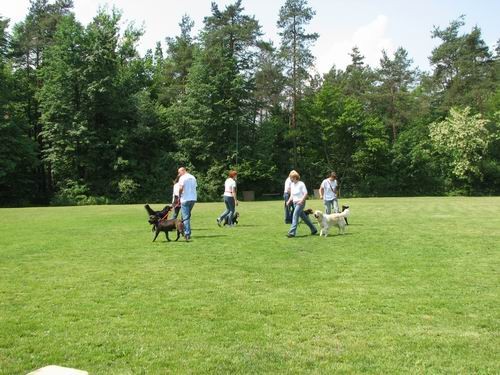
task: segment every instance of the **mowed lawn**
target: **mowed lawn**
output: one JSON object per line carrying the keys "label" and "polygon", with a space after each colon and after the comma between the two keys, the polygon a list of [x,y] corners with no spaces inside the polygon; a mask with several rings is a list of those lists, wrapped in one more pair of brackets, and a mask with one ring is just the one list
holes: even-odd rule
{"label": "mowed lawn", "polygon": [[[192,241],[167,242],[162,233],[154,244],[143,205],[0,209],[0,374],[22,374],[52,364],[88,370],[90,374],[234,374],[371,373],[375,374],[412,373],[500,374],[500,197],[471,198],[451,197],[443,198],[404,198],[342,199],[352,207],[347,235],[311,236],[305,224],[300,225],[297,238],[285,238],[289,226],[283,223],[282,202],[240,202],[241,223],[235,228],[218,228],[215,218],[223,209],[223,203],[198,203],[193,210]],[[309,200],[307,207],[322,209],[321,201]]]}

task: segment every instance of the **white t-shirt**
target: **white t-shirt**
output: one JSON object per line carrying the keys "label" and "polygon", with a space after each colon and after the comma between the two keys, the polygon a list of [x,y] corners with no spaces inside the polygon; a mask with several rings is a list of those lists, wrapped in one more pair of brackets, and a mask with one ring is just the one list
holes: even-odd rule
{"label": "white t-shirt", "polygon": [[197,201],[197,194],[196,190],[197,186],[196,178],[192,175],[188,173],[186,173],[179,178],[179,187],[182,187],[181,203],[189,201]]}
{"label": "white t-shirt", "polygon": [[176,182],[173,187],[172,202],[173,203],[175,203],[175,199],[176,195],[178,198],[179,194],[179,182]]}
{"label": "white t-shirt", "polygon": [[321,183],[321,188],[322,186],[324,190],[323,195],[323,200],[327,201],[332,200],[337,198],[336,191],[335,193],[337,186],[337,180],[332,181],[328,178]]}
{"label": "white t-shirt", "polygon": [[304,198],[304,196],[308,194],[307,189],[305,185],[302,181],[297,181],[296,183],[292,182],[291,185],[291,192],[292,200],[295,204],[296,203]]}
{"label": "white t-shirt", "polygon": [[287,177],[286,181],[285,179],[284,189],[284,193],[286,193],[290,190],[291,182],[292,184],[290,177]]}
{"label": "white t-shirt", "polygon": [[236,188],[236,184],[235,180],[231,178],[227,178],[224,185],[225,186],[224,191],[224,196],[232,197],[233,195],[233,190],[237,189]]}

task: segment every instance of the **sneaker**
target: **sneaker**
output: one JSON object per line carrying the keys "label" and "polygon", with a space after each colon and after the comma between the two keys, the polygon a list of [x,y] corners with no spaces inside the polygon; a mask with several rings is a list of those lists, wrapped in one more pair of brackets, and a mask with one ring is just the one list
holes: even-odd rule
{"label": "sneaker", "polygon": [[311,235],[313,236],[318,235],[318,231],[314,231],[316,232],[312,232]]}
{"label": "sneaker", "polygon": [[295,237],[296,236],[289,233],[286,235],[286,237],[291,238]]}
{"label": "sneaker", "polygon": [[222,222],[220,218],[217,218],[216,220],[217,222],[217,224],[220,228],[222,226]]}
{"label": "sneaker", "polygon": [[185,239],[188,243],[190,240],[190,235],[186,235],[185,238]]}

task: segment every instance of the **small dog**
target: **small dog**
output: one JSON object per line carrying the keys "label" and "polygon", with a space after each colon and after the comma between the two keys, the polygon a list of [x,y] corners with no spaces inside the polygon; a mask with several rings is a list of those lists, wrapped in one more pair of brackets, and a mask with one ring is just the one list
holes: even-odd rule
{"label": "small dog", "polygon": [[153,242],[155,241],[160,232],[165,232],[167,241],[171,241],[170,240],[168,233],[170,231],[176,230],[177,234],[175,241],[179,239],[180,235],[185,236],[184,231],[184,226],[182,220],[178,219],[161,219],[156,215],[150,215],[148,221],[153,227],[152,229],[155,233],[153,240]]}
{"label": "small dog", "polygon": [[314,212],[311,208],[304,210],[303,212],[308,216],[315,213]]}
{"label": "small dog", "polygon": [[[233,215],[233,224],[238,224],[238,220],[240,215],[239,212],[235,212]],[[226,216],[223,221],[223,226],[228,225],[229,223],[229,216]]]}
{"label": "small dog", "polygon": [[330,227],[335,226],[339,228],[339,234],[344,234],[346,225],[345,219],[350,213],[348,208],[341,213],[328,214],[324,214],[320,211],[315,211],[314,214],[315,218],[317,219],[321,229],[320,232],[320,236],[328,236],[328,231]]}

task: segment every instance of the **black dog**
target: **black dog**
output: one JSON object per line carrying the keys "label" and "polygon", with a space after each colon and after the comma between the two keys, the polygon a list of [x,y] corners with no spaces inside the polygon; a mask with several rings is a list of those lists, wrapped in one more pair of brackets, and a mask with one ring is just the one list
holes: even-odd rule
{"label": "black dog", "polygon": [[[347,205],[342,205],[342,209],[341,213],[342,212],[350,207]],[[347,217],[344,217],[344,219],[346,223],[346,225],[350,225],[348,223]]]}
{"label": "black dog", "polygon": [[[233,224],[238,224],[238,220],[240,215],[238,212],[236,212],[233,214],[232,221],[233,219]],[[224,226],[229,224],[229,215],[224,218],[223,223]]]}
{"label": "black dog", "polygon": [[169,237],[168,232],[176,230],[177,234],[175,241],[177,241],[182,233],[184,237],[184,226],[182,220],[178,219],[161,219],[155,215],[150,215],[148,222],[153,225],[152,230],[156,233],[153,239],[153,243],[157,237],[160,232],[165,232],[167,241],[170,241]]}
{"label": "black dog", "polygon": [[149,215],[148,223],[152,225],[152,230],[155,234],[153,241],[155,241],[159,233],[163,231],[166,235],[167,241],[170,241],[168,233],[170,231],[177,230],[177,237],[175,241],[179,239],[181,233],[184,237],[184,229],[183,222],[179,219],[167,219],[168,215],[172,208],[172,205],[167,205],[160,211],[155,211],[147,204],[144,206]]}
{"label": "black dog", "polygon": [[172,208],[172,206],[171,205],[167,205],[160,211],[156,211],[152,209],[149,205],[150,204],[147,204],[144,206],[149,215],[154,215],[160,218],[161,219],[165,217],[166,217]]}

